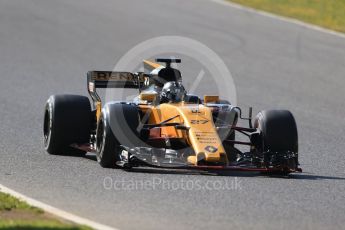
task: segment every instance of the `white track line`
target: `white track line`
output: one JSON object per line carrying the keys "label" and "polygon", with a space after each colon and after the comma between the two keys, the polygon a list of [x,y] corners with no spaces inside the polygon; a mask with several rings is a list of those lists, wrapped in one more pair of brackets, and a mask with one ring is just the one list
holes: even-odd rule
{"label": "white track line", "polygon": [[296,19],[276,15],[272,13],[269,13],[265,11],[255,9],[248,7],[235,3],[223,0],[210,0],[213,2],[224,5],[234,8],[253,13],[272,18],[282,21],[295,24],[303,27],[325,33],[337,36],[343,38],[345,38],[345,34],[328,29],[318,26],[300,21]]}
{"label": "white track line", "polygon": [[101,230],[118,230],[118,229],[103,225],[87,219],[83,218],[67,212],[51,206],[42,202],[36,200],[28,197],[15,191],[4,186],[0,184],[0,190],[1,192],[9,194],[21,200],[22,200],[35,207],[42,209],[48,213],[50,213],[66,220],[73,222],[77,224],[84,225],[88,226],[94,229]]}

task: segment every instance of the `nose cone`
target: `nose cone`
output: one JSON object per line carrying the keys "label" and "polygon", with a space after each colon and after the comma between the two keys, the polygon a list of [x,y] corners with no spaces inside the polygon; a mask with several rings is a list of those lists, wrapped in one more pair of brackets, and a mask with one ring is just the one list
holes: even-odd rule
{"label": "nose cone", "polygon": [[188,138],[196,154],[196,156],[188,159],[189,163],[196,165],[204,164],[207,165],[226,165],[228,162],[224,147],[213,122],[213,119],[211,109],[205,106],[201,105],[193,105],[189,106],[179,107],[180,112],[183,116],[184,122],[186,126],[190,127],[188,134]]}

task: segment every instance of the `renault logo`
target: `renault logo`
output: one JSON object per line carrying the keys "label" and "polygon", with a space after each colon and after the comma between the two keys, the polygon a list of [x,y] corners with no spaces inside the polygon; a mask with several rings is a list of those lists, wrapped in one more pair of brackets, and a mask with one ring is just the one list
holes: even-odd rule
{"label": "renault logo", "polygon": [[207,146],[206,145],[205,150],[209,152],[214,153],[218,150],[216,147],[212,146]]}

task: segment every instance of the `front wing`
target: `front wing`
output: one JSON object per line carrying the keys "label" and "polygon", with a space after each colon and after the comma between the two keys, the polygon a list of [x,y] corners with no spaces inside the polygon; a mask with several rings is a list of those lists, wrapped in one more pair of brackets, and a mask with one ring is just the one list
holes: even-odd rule
{"label": "front wing", "polygon": [[[146,155],[137,150],[143,148],[129,148],[125,146],[121,146],[122,150],[121,156],[123,160],[116,163],[119,167],[128,169],[134,167],[138,167],[142,166],[163,169],[169,169],[176,170],[178,169],[206,171],[227,171],[250,172],[275,173],[285,173],[302,172],[302,169],[298,167],[294,169],[282,167],[259,167],[255,165],[251,164],[231,164],[223,166],[219,165],[199,165],[201,166],[189,165],[182,162],[160,163],[156,163],[151,160],[148,160]],[[87,152],[96,152],[92,145],[88,144],[79,145],[75,144],[71,146],[73,147]]]}

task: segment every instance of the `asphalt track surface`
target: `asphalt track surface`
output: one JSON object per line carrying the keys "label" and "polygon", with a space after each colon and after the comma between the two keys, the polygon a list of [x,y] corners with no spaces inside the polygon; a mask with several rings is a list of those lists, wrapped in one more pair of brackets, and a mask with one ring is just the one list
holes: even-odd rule
{"label": "asphalt track surface", "polygon": [[[0,0],[0,70],[1,74],[0,91],[0,183],[26,195],[78,215],[121,229],[324,229],[343,229],[345,221],[345,127],[345,39],[292,24],[207,1],[157,0],[142,1],[138,0],[66,1]],[[243,107],[254,105],[255,112],[261,109],[278,108],[290,109],[294,113],[298,124],[300,145],[300,160],[304,173],[295,175],[290,178],[273,178],[248,174],[228,174],[221,176],[179,173],[170,173],[162,171],[127,172],[120,170],[101,168],[91,154],[86,158],[51,156],[43,151],[42,134],[43,106],[49,95],[59,93],[73,93],[86,95],[85,82],[85,71],[92,69],[112,69],[115,63],[133,46],[147,39],[163,35],[179,35],[196,39],[214,50],[225,62],[232,72],[237,88],[238,104]],[[239,181],[238,188],[229,190],[189,189],[168,189],[161,187],[145,189],[107,189],[104,185],[104,178],[120,181],[164,181],[171,184],[181,180],[204,185],[214,180],[223,185]],[[198,90],[207,91],[207,85],[200,85]]]}

